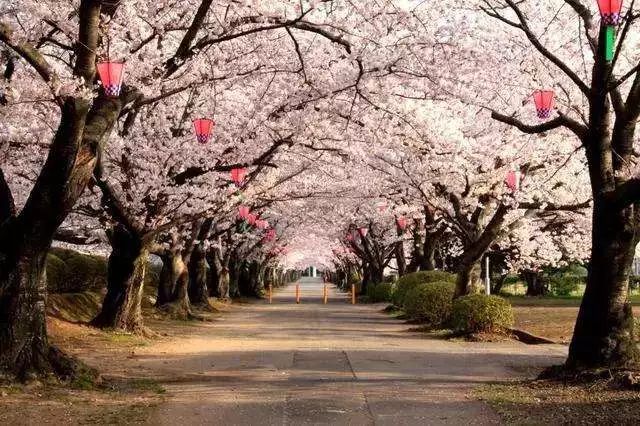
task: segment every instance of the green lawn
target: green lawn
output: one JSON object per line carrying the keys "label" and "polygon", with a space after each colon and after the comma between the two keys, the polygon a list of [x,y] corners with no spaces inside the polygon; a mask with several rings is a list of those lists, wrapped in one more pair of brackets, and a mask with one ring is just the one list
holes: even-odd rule
{"label": "green lawn", "polygon": [[[512,306],[551,307],[579,307],[581,302],[582,296],[575,296],[559,297],[555,296],[535,297],[529,297],[518,295],[511,295],[502,293],[501,295],[511,302]],[[634,294],[629,297],[634,306],[640,306],[640,294]]]}

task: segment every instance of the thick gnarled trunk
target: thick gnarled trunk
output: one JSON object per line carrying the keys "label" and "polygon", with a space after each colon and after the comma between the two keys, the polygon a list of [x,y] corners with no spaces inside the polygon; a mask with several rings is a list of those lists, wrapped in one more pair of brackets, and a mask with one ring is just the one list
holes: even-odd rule
{"label": "thick gnarled trunk", "polygon": [[45,310],[46,289],[44,268],[46,253],[17,253],[9,251],[0,251],[0,267],[3,271],[0,286],[3,290],[0,294],[0,349],[0,368],[21,379],[25,379],[32,375],[54,372],[49,355],[49,346],[46,333]]}
{"label": "thick gnarled trunk", "polygon": [[428,235],[425,240],[423,248],[421,261],[420,266],[420,270],[426,271],[430,271],[435,270],[436,266],[435,258],[435,254],[437,247],[437,241]]}
{"label": "thick gnarled trunk", "polygon": [[547,292],[547,287],[545,282],[543,278],[539,272],[530,270],[526,270],[521,272],[521,274],[525,281],[527,285],[526,294],[528,296],[544,296]]}
{"label": "thick gnarled trunk", "polygon": [[189,298],[192,304],[202,306],[209,306],[208,274],[204,248],[202,244],[198,244],[194,249],[189,264]]}
{"label": "thick gnarled trunk", "polygon": [[108,264],[107,291],[100,313],[92,321],[93,325],[103,328],[110,328],[127,332],[140,333],[144,332],[143,321],[141,307],[145,276],[148,259],[148,252],[142,241],[137,235],[133,235],[121,225],[116,225],[113,230],[111,238],[112,252],[109,257]]}
{"label": "thick gnarled trunk", "polygon": [[459,266],[457,272],[455,295],[455,297],[458,297],[478,292],[481,287],[481,277],[482,267],[479,261],[468,263],[463,261]]}
{"label": "thick gnarled trunk", "polygon": [[635,248],[638,242],[637,227],[639,213],[635,207],[629,207],[619,212],[613,211],[605,202],[596,200],[593,213],[592,251],[585,293],[580,308],[569,352],[567,367],[579,369],[594,367],[620,367],[636,364],[640,361],[638,350],[634,337],[634,323],[631,306],[628,300],[628,285]]}
{"label": "thick gnarled trunk", "polygon": [[[189,272],[182,255],[179,249],[175,248],[170,250],[162,256],[163,264],[160,276],[158,299],[156,305],[159,308],[169,312],[173,315],[179,318],[188,318],[191,314],[191,307],[188,290],[189,286]],[[162,298],[160,298],[160,289],[162,292]]]}

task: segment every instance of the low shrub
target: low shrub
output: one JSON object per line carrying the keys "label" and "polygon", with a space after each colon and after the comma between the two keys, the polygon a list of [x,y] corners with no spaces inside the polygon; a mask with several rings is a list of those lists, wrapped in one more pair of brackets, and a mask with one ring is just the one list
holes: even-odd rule
{"label": "low shrub", "polygon": [[407,274],[399,278],[396,284],[393,296],[393,304],[399,307],[404,307],[405,301],[405,297],[407,293],[419,284],[445,281],[453,283],[455,282],[455,274],[442,271],[419,271],[413,273]]}
{"label": "low shrub", "polygon": [[437,281],[439,282],[423,283],[419,284],[409,290],[405,297],[405,312],[410,318],[424,322],[432,326],[439,326],[446,322],[450,318],[455,288],[455,284],[447,281]]}
{"label": "low shrub", "polygon": [[392,297],[393,291],[393,284],[385,282],[375,284],[370,284],[367,288],[367,298],[369,302],[373,303],[386,302],[390,302]]}
{"label": "low shrub", "polygon": [[397,275],[385,275],[383,279],[383,282],[386,283],[394,283],[396,282],[398,278]]}
{"label": "low shrub", "polygon": [[499,296],[480,294],[472,294],[458,298],[453,301],[451,320],[451,325],[454,331],[461,333],[498,332],[503,331],[513,325],[514,320],[514,316],[512,308],[509,302]]}
{"label": "low shrub", "polygon": [[578,290],[581,284],[586,284],[586,279],[582,277],[578,276],[568,275],[553,275],[548,277],[549,285],[550,289],[553,295],[562,297],[570,295]]}

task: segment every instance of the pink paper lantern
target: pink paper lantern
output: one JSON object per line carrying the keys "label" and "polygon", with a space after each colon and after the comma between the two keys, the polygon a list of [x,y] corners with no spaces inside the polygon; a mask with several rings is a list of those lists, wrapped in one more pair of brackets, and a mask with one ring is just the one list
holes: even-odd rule
{"label": "pink paper lantern", "polygon": [[520,189],[521,177],[521,172],[519,171],[509,171],[505,180],[505,185],[506,183],[507,187],[513,191],[516,191]]}
{"label": "pink paper lantern", "polygon": [[358,228],[358,231],[361,237],[366,237],[368,233],[368,229],[364,227],[360,227],[362,228]]}
{"label": "pink paper lantern", "polygon": [[616,26],[622,23],[622,16],[621,11],[623,0],[598,0],[598,4],[600,12],[602,24],[606,26]]}
{"label": "pink paper lantern", "polygon": [[407,221],[406,217],[402,216],[401,216],[396,219],[396,220],[398,228],[399,228],[403,231],[406,229],[407,225]]}
{"label": "pink paper lantern", "polygon": [[199,118],[194,120],[193,121],[194,127],[198,142],[205,145],[208,141],[215,126],[215,122],[213,120],[205,118]]}
{"label": "pink paper lantern", "polygon": [[118,97],[120,94],[124,72],[124,62],[110,62],[101,62],[97,64],[97,71],[106,96],[111,97]]}
{"label": "pink paper lantern", "polygon": [[533,94],[534,101],[538,118],[542,119],[546,119],[550,117],[552,110],[554,106],[554,92],[551,90],[536,90]]}
{"label": "pink paper lantern", "polygon": [[249,224],[249,225],[253,226],[255,225],[257,220],[257,216],[254,214],[250,213],[246,218],[246,220]]}
{"label": "pink paper lantern", "polygon": [[231,177],[236,186],[239,187],[241,186],[246,176],[247,170],[244,168],[233,168],[231,171]]}
{"label": "pink paper lantern", "polygon": [[242,219],[240,220],[245,220],[249,217],[250,213],[250,211],[249,207],[245,206],[240,206],[238,209],[238,218]]}

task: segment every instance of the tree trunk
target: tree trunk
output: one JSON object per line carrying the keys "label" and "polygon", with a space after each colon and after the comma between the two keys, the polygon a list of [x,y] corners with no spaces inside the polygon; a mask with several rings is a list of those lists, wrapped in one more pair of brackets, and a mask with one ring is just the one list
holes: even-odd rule
{"label": "tree trunk", "polygon": [[404,276],[407,272],[407,268],[405,255],[404,250],[404,245],[402,241],[399,241],[395,248],[395,254],[399,276]]}
{"label": "tree trunk", "polygon": [[252,280],[250,274],[249,265],[246,261],[238,262],[238,288],[240,296],[246,296],[250,297],[253,296],[252,284]]}
{"label": "tree trunk", "polygon": [[229,279],[229,286],[228,293],[229,297],[236,297],[240,296],[239,279],[240,281],[241,267],[240,263],[236,259],[234,255],[229,264],[229,273],[228,271]]}
{"label": "tree trunk", "polygon": [[470,264],[466,263],[462,263],[458,266],[455,294],[455,298],[473,293],[478,292],[482,285],[481,278],[481,273],[482,269],[480,261],[476,261]]}
{"label": "tree trunk", "polygon": [[491,294],[495,295],[500,294],[501,291],[505,281],[507,277],[507,274],[502,274],[497,277],[493,277],[491,283]]}
{"label": "tree trunk", "polygon": [[223,268],[219,274],[218,283],[218,291],[220,299],[226,300],[230,298],[230,276],[228,268]]}
{"label": "tree trunk", "polygon": [[539,272],[530,270],[521,271],[521,275],[524,279],[527,285],[526,296],[544,296],[547,292],[547,288],[543,278]]}
{"label": "tree trunk", "polygon": [[262,295],[264,288],[263,273],[262,268],[259,262],[254,260],[250,262],[247,272],[247,296],[255,297],[259,297]]}
{"label": "tree trunk", "polygon": [[413,231],[413,242],[412,247],[411,260],[407,267],[407,273],[417,272],[423,262],[424,252],[423,253],[424,244],[421,236],[419,230],[418,222],[415,227]]}
{"label": "tree trunk", "polygon": [[370,282],[374,284],[378,284],[383,282],[384,280],[384,267],[377,265],[371,265],[370,272]]}
{"label": "tree trunk", "polygon": [[173,256],[169,253],[164,253],[159,255],[163,264],[159,278],[157,292],[156,307],[159,307],[171,302],[173,296],[176,279],[173,278],[173,269],[171,266]]}
{"label": "tree trunk", "polygon": [[95,159],[88,147],[82,144],[88,105],[86,101],[68,98],[64,102],[60,123],[44,165],[22,211],[17,217],[10,189],[0,172],[0,370],[20,379],[53,373],[63,376],[73,373],[63,366],[64,355],[49,345],[46,332],[45,315],[46,288],[44,271],[46,256],[55,233],[85,188],[91,174]]}
{"label": "tree trunk", "polygon": [[3,250],[0,254],[0,267],[2,271],[2,280],[0,284],[0,289],[4,290],[0,295],[0,364],[0,369],[8,372],[19,379],[24,380],[41,373],[51,373],[55,371],[50,359],[50,349],[46,333],[45,310],[46,289],[44,268],[46,256],[45,252],[28,254],[24,252],[11,252]]}
{"label": "tree trunk", "polygon": [[369,285],[371,278],[371,271],[370,267],[368,263],[364,263],[366,264],[363,264],[362,271],[363,271],[361,285],[360,294],[366,294],[368,285]]}
{"label": "tree trunk", "polygon": [[427,235],[424,244],[422,253],[423,253],[420,266],[420,270],[425,271],[430,271],[435,270],[436,265],[435,258],[435,254],[437,246],[436,241]]}
{"label": "tree trunk", "polygon": [[189,299],[194,305],[209,306],[209,291],[207,283],[207,266],[205,256],[205,251],[203,245],[200,243],[195,247],[190,259],[189,268],[189,273],[190,277],[189,284]]}
{"label": "tree trunk", "polygon": [[183,259],[180,249],[176,248],[172,248],[163,258],[163,266],[160,278],[159,289],[162,288],[164,294],[170,294],[167,301],[164,296],[162,301],[159,297],[156,306],[163,310],[168,311],[177,318],[184,319],[191,317],[191,309],[188,291],[189,283],[189,272]]}
{"label": "tree trunk", "polygon": [[609,207],[606,202],[596,197],[594,205],[592,225],[592,251],[585,293],[583,297],[569,350],[567,367],[577,369],[597,367],[619,367],[634,364],[639,361],[638,349],[634,340],[634,323],[631,306],[628,300],[628,282],[636,246],[638,242],[637,227],[639,213],[634,205],[619,212]]}
{"label": "tree trunk", "polygon": [[148,251],[138,236],[131,234],[123,225],[116,225],[112,231],[111,241],[112,251],[108,259],[107,293],[104,299],[101,311],[92,321],[93,325],[104,328],[111,328],[128,332],[143,333],[144,329],[141,308],[144,280],[148,258]]}

